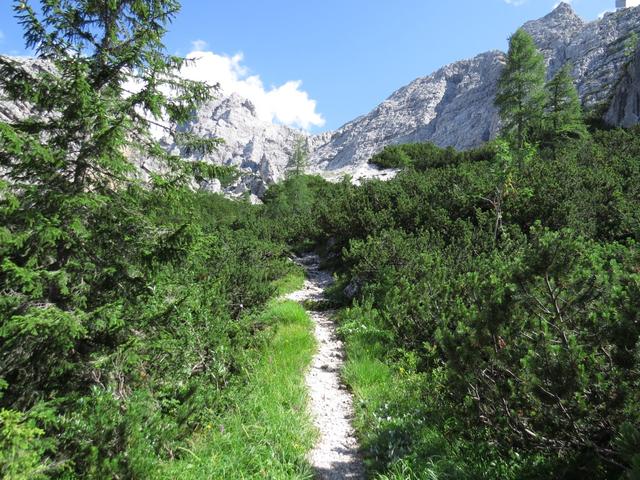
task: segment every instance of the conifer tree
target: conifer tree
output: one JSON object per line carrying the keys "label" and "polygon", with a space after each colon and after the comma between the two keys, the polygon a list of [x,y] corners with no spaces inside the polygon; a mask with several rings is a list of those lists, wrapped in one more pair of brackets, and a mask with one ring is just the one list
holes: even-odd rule
{"label": "conifer tree", "polygon": [[304,174],[308,164],[308,147],[306,138],[302,135],[299,135],[296,139],[293,154],[287,166],[289,176],[299,176]]}
{"label": "conifer tree", "polygon": [[[0,88],[8,100],[29,105],[34,116],[11,123],[0,123],[0,164],[2,168],[4,196],[17,202],[3,223],[14,233],[26,228],[19,251],[6,257],[5,268],[12,258],[19,258],[35,269],[60,270],[68,263],[71,254],[81,249],[81,240],[93,213],[115,199],[116,192],[135,183],[137,172],[131,157],[154,158],[170,177],[150,174],[156,182],[177,181],[185,178],[191,167],[165,151],[150,133],[150,125],[178,125],[188,121],[196,105],[212,97],[212,89],[202,83],[183,80],[177,73],[187,60],[165,53],[162,41],[167,25],[179,11],[177,0],[45,0],[36,8],[27,0],[14,0],[14,11],[25,32],[26,46],[35,50],[40,62],[35,64],[0,56]],[[216,146],[217,140],[205,140],[169,127],[162,127],[181,145],[207,152]]]}
{"label": "conifer tree", "polygon": [[545,103],[545,91],[546,69],[543,58],[537,49],[531,36],[521,28],[511,36],[508,50],[506,65],[499,81],[498,90],[495,102],[504,123],[504,133],[513,136],[515,145],[519,149],[523,147],[527,141],[532,141],[541,127]]}
{"label": "conifer tree", "polygon": [[578,93],[571,75],[571,65],[566,63],[546,85],[547,95],[547,103],[545,117],[546,136],[555,147],[557,141],[571,137],[579,137],[584,136],[587,132],[584,120],[583,113]]}
{"label": "conifer tree", "polygon": [[[122,305],[117,296],[132,298],[146,287],[147,278],[131,269],[131,257],[150,264],[163,259],[158,245],[176,238],[180,231],[154,231],[142,212],[132,207],[141,183],[131,157],[146,157],[163,166],[166,175],[152,174],[149,186],[167,188],[187,178],[191,166],[166,153],[150,132],[151,123],[179,124],[188,120],[197,104],[208,99],[213,91],[206,85],[181,79],[177,72],[186,60],[166,54],[162,41],[166,27],[180,9],[177,0],[43,0],[37,5],[27,0],[15,0],[15,15],[24,29],[27,48],[34,49],[39,60],[34,62],[0,57],[0,90],[7,99],[28,105],[33,116],[0,124],[0,378],[9,392],[4,398],[15,409],[27,410],[60,384],[68,385],[79,343],[90,338],[108,339]],[[194,144],[203,151],[213,148],[217,141],[206,141],[168,127],[167,132],[183,145]],[[91,340],[92,349],[99,342]]]}

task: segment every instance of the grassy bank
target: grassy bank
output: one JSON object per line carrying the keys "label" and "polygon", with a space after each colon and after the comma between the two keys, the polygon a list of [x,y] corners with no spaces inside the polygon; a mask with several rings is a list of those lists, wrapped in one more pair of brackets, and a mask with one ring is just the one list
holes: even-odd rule
{"label": "grassy bank", "polygon": [[232,393],[231,408],[218,418],[212,418],[210,424],[191,443],[186,456],[179,461],[166,463],[158,478],[174,478],[189,479],[218,478],[251,479],[265,478],[280,479],[312,479],[312,473],[304,457],[313,444],[315,433],[306,409],[307,398],[304,383],[304,372],[313,355],[315,344],[311,331],[311,321],[302,307],[292,302],[272,302],[262,316],[262,321],[273,329],[272,337],[262,351],[254,352],[255,362],[242,384],[237,386]]}
{"label": "grassy bank", "polygon": [[415,397],[416,389],[410,386],[421,378],[398,365],[390,365],[384,361],[385,344],[383,336],[367,318],[354,316],[348,308],[341,315],[340,335],[344,338],[347,357],[344,370],[344,378],[354,395],[355,420],[354,425],[358,435],[368,472],[372,478],[405,479],[418,478],[406,456],[411,449],[407,440],[416,434],[415,424],[412,420],[406,426],[403,420],[423,413],[416,411],[420,404]]}
{"label": "grassy bank", "polygon": [[296,270],[283,277],[272,282],[272,284],[276,289],[277,295],[285,295],[303,288],[305,280],[305,273],[303,268],[297,266]]}
{"label": "grassy bank", "polygon": [[[355,419],[354,426],[360,441],[369,477],[377,480],[462,479],[519,478],[520,470],[473,445],[449,434],[447,428],[447,421],[439,407],[437,398],[442,394],[438,370],[429,373],[417,372],[415,359],[408,353],[394,355],[388,348],[389,340],[377,324],[375,316],[360,307],[343,310],[340,315],[340,334],[344,338],[347,357],[344,372],[345,381],[354,394]],[[431,391],[431,395],[425,395],[424,391]]]}

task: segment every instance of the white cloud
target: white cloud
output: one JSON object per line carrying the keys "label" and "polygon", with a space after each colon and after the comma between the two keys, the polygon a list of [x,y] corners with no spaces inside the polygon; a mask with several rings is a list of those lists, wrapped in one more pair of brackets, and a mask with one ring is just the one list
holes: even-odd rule
{"label": "white cloud", "polygon": [[207,50],[206,42],[200,40],[193,42],[193,51],[186,56],[193,61],[182,70],[182,75],[191,80],[203,81],[212,84],[220,84],[223,94],[230,94],[235,93],[250,100],[255,104],[257,115],[263,120],[305,129],[324,125],[325,121],[321,114],[316,111],[317,106],[316,101],[310,98],[308,93],[302,89],[302,82],[298,80],[289,81],[279,86],[265,87],[259,75],[250,75],[249,69],[243,64],[244,58],[242,52],[231,56],[220,54]]}
{"label": "white cloud", "polygon": [[206,41],[202,40],[196,40],[192,42],[192,46],[194,51],[203,51],[208,47],[208,43]]}

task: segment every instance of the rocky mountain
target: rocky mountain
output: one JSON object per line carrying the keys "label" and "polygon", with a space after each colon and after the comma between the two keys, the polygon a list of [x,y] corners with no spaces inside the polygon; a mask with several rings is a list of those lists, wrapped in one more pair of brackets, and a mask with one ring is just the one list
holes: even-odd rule
{"label": "rocky mountain", "polygon": [[531,34],[547,60],[550,76],[569,61],[573,66],[573,73],[579,93],[585,106],[592,107],[609,100],[617,84],[624,72],[624,67],[630,60],[626,44],[634,32],[640,32],[640,7],[625,9],[605,14],[602,18],[590,23],[586,23],[574,13],[570,5],[562,2],[553,12],[542,19],[526,23],[523,28]]}
{"label": "rocky mountain", "polygon": [[[444,147],[449,146],[464,149],[476,146],[494,137],[499,128],[498,113],[493,104],[498,80],[506,58],[503,52],[495,51],[482,54],[473,59],[453,63],[426,77],[418,79],[394,93],[370,113],[347,124],[334,133],[328,143],[317,149],[312,156],[314,163],[327,170],[350,168],[363,164],[373,155],[389,144],[411,141],[429,141]],[[640,6],[605,14],[601,19],[587,23],[577,16],[569,4],[561,3],[553,12],[540,19],[526,23],[523,28],[531,34],[545,57],[551,76],[567,62],[571,62],[579,93],[586,107],[594,107],[609,100],[616,93],[615,89],[629,60],[624,44],[633,32],[640,31]],[[620,123],[617,118],[609,117],[613,124]]]}
{"label": "rocky mountain", "polygon": [[[331,178],[339,178],[348,173],[357,181],[363,178],[392,176],[393,172],[378,170],[367,164],[368,159],[387,145],[405,142],[429,141],[443,147],[452,146],[461,149],[473,148],[497,135],[500,124],[498,113],[493,103],[505,56],[503,52],[491,50],[474,58],[453,63],[398,90],[369,113],[348,123],[336,131],[313,135],[261,120],[251,102],[236,95],[223,96],[200,109],[186,127],[201,135],[223,138],[225,143],[215,153],[204,158],[208,161],[237,167],[243,173],[239,181],[225,190],[228,195],[239,195],[247,191],[261,197],[268,185],[284,178],[287,165],[300,138],[305,139],[309,152],[310,170]],[[585,107],[606,111],[605,120],[612,124],[628,126],[640,122],[640,51],[634,58],[630,51],[630,42],[633,32],[640,32],[640,7],[628,8],[606,14],[594,22],[584,22],[567,3],[561,3],[551,13],[540,19],[526,23],[523,28],[531,34],[545,57],[551,76],[566,62],[571,62],[579,92]],[[0,97],[0,121],[28,114],[28,106],[5,103]],[[216,191],[223,191],[218,182],[212,182],[204,187]],[[33,68],[44,68],[37,60],[24,60],[31,62]],[[167,143],[167,148],[176,149],[174,145]]]}
{"label": "rocky mountain", "polygon": [[283,179],[289,162],[293,155],[297,143],[301,138],[306,143],[309,150],[313,151],[321,144],[326,143],[329,134],[312,136],[286,126],[274,124],[260,119],[252,102],[235,94],[228,96],[223,96],[200,109],[186,128],[199,135],[221,138],[224,142],[215,152],[204,159],[215,163],[233,166],[243,173],[240,182],[227,190],[228,193],[240,194],[248,190],[259,196],[263,194],[267,186]]}
{"label": "rocky mountain", "polygon": [[499,76],[504,63],[504,54],[496,51],[479,55],[473,59],[456,62],[441,69],[430,76],[418,79],[399,90],[368,114],[347,124],[334,133],[328,142],[317,149],[312,156],[313,163],[326,170],[342,169],[366,163],[370,157],[388,144],[424,141],[429,141],[444,146],[452,146],[462,149],[470,148],[490,139],[497,133],[499,125],[497,111],[493,104]]}
{"label": "rocky mountain", "polygon": [[640,123],[640,48],[636,53],[634,59],[627,67],[617,87],[616,92],[610,104],[609,109],[605,116],[605,121],[612,125],[619,125],[625,127],[629,127]]}
{"label": "rocky mountain", "polygon": [[[369,167],[367,160],[387,145],[406,142],[429,141],[443,147],[452,146],[461,149],[472,148],[494,137],[498,132],[500,124],[497,110],[493,104],[498,82],[505,60],[505,53],[491,50],[472,59],[455,62],[398,90],[369,113],[348,123],[336,131],[313,136],[258,120],[252,103],[235,96],[215,102],[199,112],[191,127],[199,133],[222,137],[227,143],[208,160],[238,166],[248,174],[253,173],[256,177],[238,188],[249,188],[259,195],[266,185],[282,178],[296,141],[301,134],[306,136],[309,147],[311,170],[330,178],[338,178],[347,173],[356,179],[389,175]],[[545,57],[550,77],[567,62],[571,62],[578,89],[585,107],[596,108],[610,103],[613,110],[606,115],[606,120],[615,125],[637,124],[640,105],[637,95],[640,73],[631,67],[627,43],[633,32],[640,32],[640,6],[611,12],[592,22],[584,22],[567,3],[561,3],[549,14],[522,26],[532,36]],[[640,61],[636,60],[635,65],[640,69]]]}

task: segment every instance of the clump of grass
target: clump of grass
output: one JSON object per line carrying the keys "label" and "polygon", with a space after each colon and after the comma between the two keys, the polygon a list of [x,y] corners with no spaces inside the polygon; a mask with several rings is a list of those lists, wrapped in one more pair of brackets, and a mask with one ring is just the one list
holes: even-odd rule
{"label": "clump of grass", "polygon": [[251,479],[313,479],[312,471],[305,459],[306,453],[312,448],[316,433],[306,408],[307,395],[304,383],[304,374],[315,350],[315,341],[311,331],[311,322],[307,314],[299,304],[288,302],[273,302],[261,316],[264,324],[273,325],[274,333],[271,341],[260,354],[252,370],[247,374],[246,381],[232,392],[232,406],[227,413],[212,419],[206,430],[193,440],[184,457],[178,461],[167,463],[158,478],[192,480],[208,478]]}
{"label": "clump of grass", "polygon": [[301,267],[283,277],[272,282],[272,284],[276,289],[277,295],[281,296],[290,293],[294,292],[303,288],[305,280],[305,271]]}
{"label": "clump of grass", "polygon": [[300,327],[311,328],[312,323],[305,309],[298,303],[291,301],[272,301],[267,308],[260,316],[262,322],[279,328],[278,333],[282,333],[282,327],[287,326],[296,325]]}
{"label": "clump of grass", "polygon": [[455,442],[451,443],[437,427],[443,421],[438,416],[436,408],[420,394],[435,382],[433,377],[417,371],[410,357],[393,359],[389,355],[387,338],[377,324],[373,314],[355,308],[341,311],[339,332],[345,341],[347,359],[343,373],[344,380],[353,392],[355,413],[354,426],[358,435],[370,478],[378,480],[459,479],[465,480],[479,478],[475,469],[468,466],[461,449]]}

